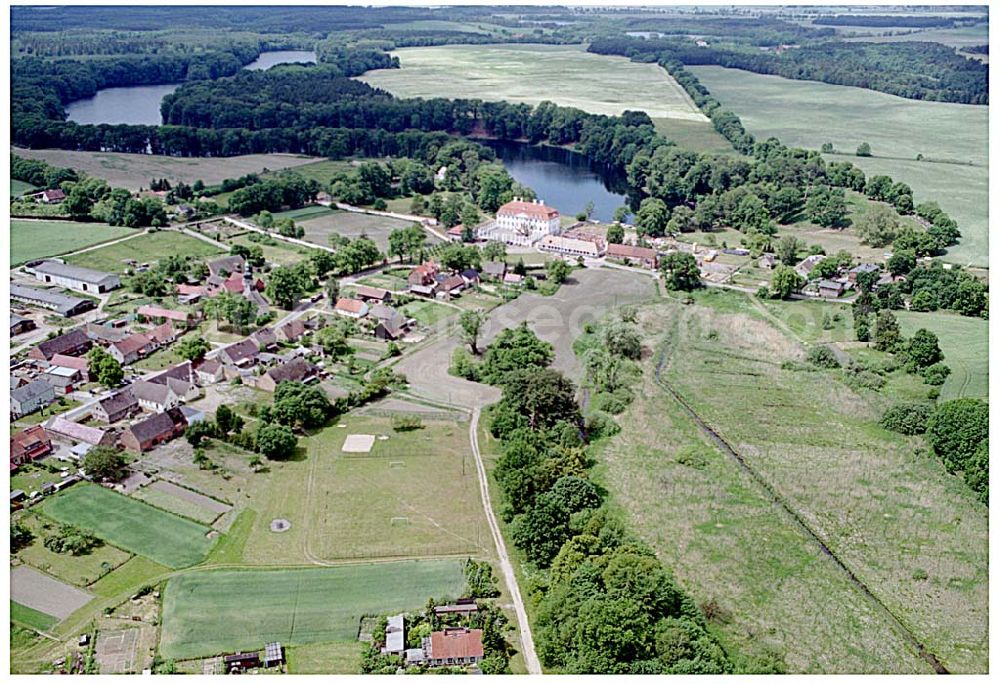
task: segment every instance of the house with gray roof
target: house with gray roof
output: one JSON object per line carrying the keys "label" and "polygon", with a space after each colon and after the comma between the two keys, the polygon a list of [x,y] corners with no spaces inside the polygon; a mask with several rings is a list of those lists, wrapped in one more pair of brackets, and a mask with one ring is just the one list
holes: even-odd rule
{"label": "house with gray roof", "polygon": [[48,363],[57,354],[73,356],[77,356],[89,350],[92,345],[90,338],[80,329],[76,329],[44,341],[35,346],[28,354],[29,358]]}
{"label": "house with gray roof", "polygon": [[81,292],[98,294],[108,292],[121,286],[119,275],[75,266],[55,260],[44,260],[38,263],[27,266],[25,270],[41,281]]}
{"label": "house with gray roof", "polygon": [[117,422],[139,412],[140,408],[138,401],[131,388],[127,387],[98,402],[92,410],[91,415],[97,420],[107,424]]}
{"label": "house with gray roof", "polygon": [[39,379],[10,391],[10,410],[12,418],[16,419],[34,412],[49,405],[55,401],[55,388],[46,381]]}

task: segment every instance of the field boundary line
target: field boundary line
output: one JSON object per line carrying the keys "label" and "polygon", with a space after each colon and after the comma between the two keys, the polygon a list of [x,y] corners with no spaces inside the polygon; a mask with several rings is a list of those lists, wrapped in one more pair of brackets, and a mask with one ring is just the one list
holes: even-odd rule
{"label": "field boundary line", "polygon": [[806,535],[818,545],[823,554],[831,559],[847,576],[849,580],[888,620],[890,624],[898,629],[906,641],[916,649],[918,655],[933,668],[936,674],[950,674],[944,664],[922,643],[905,623],[883,603],[840,557],[836,554],[805,520],[785,499],[770,482],[746,461],[742,455],[708,424],[670,383],[663,379],[662,372],[667,357],[665,349],[662,345],[658,352],[654,375],[656,383],[664,388],[720,450],[732,457],[741,469],[749,475],[764,491],[774,504],[781,508]]}

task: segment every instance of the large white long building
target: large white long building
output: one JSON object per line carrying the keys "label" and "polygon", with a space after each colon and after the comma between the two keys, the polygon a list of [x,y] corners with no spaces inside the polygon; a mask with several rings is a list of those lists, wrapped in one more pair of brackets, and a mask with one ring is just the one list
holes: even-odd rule
{"label": "large white long building", "polygon": [[560,216],[557,210],[544,204],[540,200],[526,201],[516,199],[505,204],[498,209],[495,221],[477,228],[477,238],[485,240],[498,241],[511,245],[530,246],[547,235],[557,235],[560,231]]}
{"label": "large white long building", "polygon": [[92,293],[103,293],[120,287],[120,279],[118,275],[75,266],[54,260],[44,260],[37,263],[30,264],[24,268],[38,280],[81,292]]}

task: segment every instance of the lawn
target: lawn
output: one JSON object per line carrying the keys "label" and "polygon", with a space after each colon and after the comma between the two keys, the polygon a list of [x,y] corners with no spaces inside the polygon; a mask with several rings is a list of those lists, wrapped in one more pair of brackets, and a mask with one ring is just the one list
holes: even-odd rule
{"label": "lawn", "polygon": [[11,622],[40,631],[47,631],[57,624],[59,620],[54,617],[11,600],[10,602],[10,618]]}
{"label": "lawn", "polygon": [[112,546],[105,544],[84,555],[77,555],[56,553],[44,547],[44,538],[55,531],[58,525],[49,520],[41,519],[35,514],[27,514],[21,519],[31,530],[35,537],[31,545],[23,549],[16,554],[22,561],[39,569],[57,578],[79,586],[85,586],[97,580],[100,575],[116,568],[129,560],[130,554]]}
{"label": "lawn", "polygon": [[361,655],[366,645],[352,639],[352,641],[309,644],[289,647],[285,651],[288,674],[354,674],[360,672]]}
{"label": "lawn", "polygon": [[[352,170],[355,167],[351,160],[327,160],[317,161],[295,167],[294,171],[308,180],[316,180],[323,188],[328,190],[330,184],[335,176],[343,172]],[[284,216],[293,212],[285,212],[280,215]],[[358,161],[364,161],[363,158]]]}
{"label": "lawn", "polygon": [[[889,433],[876,426],[886,399],[872,392],[856,393],[840,382],[837,373],[790,370],[782,362],[802,358],[803,349],[742,295],[719,293],[686,307],[667,302],[639,310],[647,346],[663,353],[663,376],[772,488],[785,503],[952,672],[983,672],[987,661],[987,514],[960,479],[947,474],[936,460],[914,451],[923,441]],[[654,379],[655,355],[644,361],[644,377],[633,406],[620,419],[622,429],[600,454],[598,476],[628,513],[632,523],[699,602],[715,600],[730,617],[720,628],[726,642],[744,648],[770,644],[783,654],[791,672],[930,672],[892,625],[805,533],[733,459],[716,448]]]}
{"label": "lawn", "polygon": [[138,234],[135,229],[120,227],[112,227],[105,224],[62,221],[41,221],[12,219],[10,223],[10,253],[11,265],[17,265],[35,259],[60,255],[104,242]]}
{"label": "lawn", "polygon": [[941,398],[946,400],[962,397],[988,398],[988,363],[989,359],[988,338],[989,321],[942,312],[932,312],[922,313],[899,310],[896,314],[902,333],[908,337],[920,328],[926,328],[938,336],[940,346],[945,357],[944,361],[952,370],[941,390]]}
{"label": "lawn", "polygon": [[[277,219],[290,218],[297,222],[334,213],[338,210],[320,205],[312,205],[297,209],[276,213],[273,218]],[[326,165],[326,162],[321,163]]]}
{"label": "lawn", "polygon": [[[950,249],[946,258],[951,261],[987,266],[987,225],[988,185],[987,107],[911,100],[865,89],[789,79],[714,66],[696,66],[690,68],[715,97],[738,114],[749,131],[761,139],[774,135],[786,144],[817,150],[827,141],[844,154],[825,155],[828,161],[851,161],[869,174],[887,174],[912,186],[916,203],[934,200],[957,221],[963,234],[960,244]],[[853,154],[860,142],[869,142],[875,156],[861,159]],[[915,161],[920,153],[926,160]]]}
{"label": "lawn", "polygon": [[458,313],[456,309],[428,300],[416,300],[398,308],[407,317],[414,318],[422,325],[429,326],[433,326],[445,319],[453,316]]}
{"label": "lawn", "polygon": [[141,263],[152,263],[171,255],[191,256],[198,258],[212,257],[221,254],[222,250],[206,242],[179,232],[167,230],[160,230],[136,238],[132,240],[87,252],[66,258],[68,263],[97,270],[121,273],[128,269],[125,259],[131,259]]}
{"label": "lawn", "polygon": [[206,537],[209,528],[95,485],[80,484],[46,500],[43,506],[43,513],[59,521],[70,523],[89,530],[111,544],[146,557],[169,568],[181,568],[196,564],[204,558],[214,542]]}
{"label": "lawn", "polygon": [[249,239],[249,235],[244,234],[231,239],[228,243],[249,246],[259,246],[266,261],[280,265],[291,265],[305,260],[313,250],[295,245],[276,238],[270,238],[269,242],[255,241]]}
{"label": "lawn", "polygon": [[617,115],[626,110],[644,110],[653,118],[671,118],[699,122],[710,129],[711,125],[682,88],[657,64],[634,63],[625,58],[586,53],[581,45],[495,45],[459,45],[407,48],[392,51],[400,60],[401,68],[371,71],[359,78],[373,86],[385,89],[400,97],[464,97],[495,101],[501,100],[536,105],[544,100],[598,114]]}
{"label": "lawn", "polygon": [[26,193],[29,193],[38,189],[37,187],[26,182],[14,179],[11,178],[10,197],[16,197]]}
{"label": "lawn", "polygon": [[88,587],[92,592],[101,597],[111,598],[136,591],[141,587],[171,572],[170,568],[159,564],[142,556],[133,556],[130,560]]}
{"label": "lawn", "polygon": [[[392,230],[408,228],[413,222],[398,219],[356,212],[350,212],[323,208],[324,212],[312,218],[296,219],[296,223],[304,229],[304,239],[323,246],[330,246],[330,235],[337,234],[353,239],[363,234],[372,239],[384,253],[388,250],[388,235]],[[428,244],[432,245],[440,241],[428,236]]]}
{"label": "lawn", "polygon": [[455,560],[423,560],[392,563],[347,565],[339,567],[266,570],[212,570],[176,576],[168,582],[163,599],[163,617],[160,650],[164,658],[185,659],[256,648],[269,641],[280,641],[287,646],[322,642],[355,640],[362,615],[380,614],[419,609],[431,598],[458,597],[465,584],[460,563]]}

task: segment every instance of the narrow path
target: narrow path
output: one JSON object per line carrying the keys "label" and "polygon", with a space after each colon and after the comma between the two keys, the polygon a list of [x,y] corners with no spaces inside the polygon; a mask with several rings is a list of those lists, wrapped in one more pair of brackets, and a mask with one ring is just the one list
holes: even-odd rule
{"label": "narrow path", "polygon": [[740,468],[750,476],[764,491],[771,500],[775,504],[814,542],[818,545],[823,554],[830,558],[847,576],[849,580],[902,635],[925,661],[932,667],[937,674],[950,674],[936,656],[923,645],[912,632],[827,545],[798,512],[791,507],[768,480],[750,465],[727,441],[705,422],[695,410],[670,383],[663,379],[662,372],[667,357],[666,350],[661,347],[655,368],[655,381],[665,389],[721,451],[734,459]]}
{"label": "narrow path", "polygon": [[178,227],[178,231],[187,235],[205,242],[223,250],[228,251],[230,246],[211,238],[196,231],[190,229],[185,226]]}
{"label": "narrow path", "polygon": [[353,213],[359,213],[401,220],[411,221],[418,224],[427,232],[437,238],[446,242],[450,241],[447,235],[431,225],[430,219],[421,216],[387,211],[379,211],[355,206],[340,202],[334,203],[334,205],[337,209]]}
{"label": "narrow path", "polygon": [[272,238],[300,246],[312,249],[317,249],[331,253],[336,253],[336,250],[330,247],[292,237],[283,236],[279,234],[265,230],[247,222],[236,219],[230,216],[223,216],[222,219],[230,224],[243,229],[266,235]]}
{"label": "narrow path", "polygon": [[535,651],[529,622],[518,585],[490,499],[487,476],[479,448],[478,439],[478,423],[481,409],[477,406],[473,409],[470,425],[470,442],[475,459],[484,508],[496,546],[499,562],[513,602],[521,636],[522,653],[529,674],[541,674],[542,670]]}

